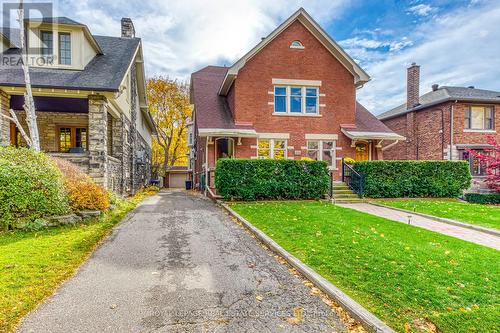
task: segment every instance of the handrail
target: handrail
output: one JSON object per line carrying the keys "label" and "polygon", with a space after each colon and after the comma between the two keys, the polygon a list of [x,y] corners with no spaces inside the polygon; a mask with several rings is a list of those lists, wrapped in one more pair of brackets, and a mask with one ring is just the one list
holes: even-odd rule
{"label": "handrail", "polygon": [[347,184],[347,186],[353,190],[359,197],[363,197],[364,189],[364,176],[355,170],[352,166],[348,164],[342,158],[342,181]]}

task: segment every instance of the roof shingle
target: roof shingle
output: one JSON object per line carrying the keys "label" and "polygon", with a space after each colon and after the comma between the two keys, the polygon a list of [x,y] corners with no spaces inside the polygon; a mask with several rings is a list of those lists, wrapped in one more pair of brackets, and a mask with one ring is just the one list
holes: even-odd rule
{"label": "roof shingle", "polygon": [[397,107],[383,113],[378,116],[378,119],[386,119],[400,115],[410,111],[414,111],[422,109],[432,105],[452,100],[479,102],[487,103],[488,102],[500,102],[500,92],[496,91],[487,90],[464,87],[443,86],[434,91],[431,91],[419,97],[420,105],[408,110],[405,102]]}

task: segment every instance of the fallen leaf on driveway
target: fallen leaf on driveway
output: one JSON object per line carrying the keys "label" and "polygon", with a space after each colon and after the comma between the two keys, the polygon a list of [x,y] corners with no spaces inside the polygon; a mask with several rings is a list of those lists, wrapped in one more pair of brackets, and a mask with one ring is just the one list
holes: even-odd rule
{"label": "fallen leaf on driveway", "polygon": [[261,295],[257,295],[256,298],[258,301],[262,301],[263,300],[263,296]]}

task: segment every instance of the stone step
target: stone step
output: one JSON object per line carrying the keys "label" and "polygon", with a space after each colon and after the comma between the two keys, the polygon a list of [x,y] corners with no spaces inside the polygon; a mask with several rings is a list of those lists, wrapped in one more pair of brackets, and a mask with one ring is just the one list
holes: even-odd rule
{"label": "stone step", "polygon": [[356,198],[360,197],[356,194],[351,192],[352,193],[337,194],[333,194],[332,197],[335,198]]}
{"label": "stone step", "polygon": [[356,198],[335,198],[333,199],[333,203],[338,204],[358,203],[363,203],[367,201],[358,197]]}
{"label": "stone step", "polygon": [[332,194],[350,194],[355,193],[350,189],[335,189],[335,187],[332,191]]}

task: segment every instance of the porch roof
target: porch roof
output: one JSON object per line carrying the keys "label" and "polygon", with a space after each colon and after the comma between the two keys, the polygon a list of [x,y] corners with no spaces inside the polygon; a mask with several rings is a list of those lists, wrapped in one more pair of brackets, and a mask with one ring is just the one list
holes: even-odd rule
{"label": "porch roof", "polygon": [[394,132],[372,114],[362,105],[358,102],[356,102],[355,124],[351,127],[343,127],[342,132],[351,139],[356,140],[366,139],[369,140],[405,140],[405,137]]}

